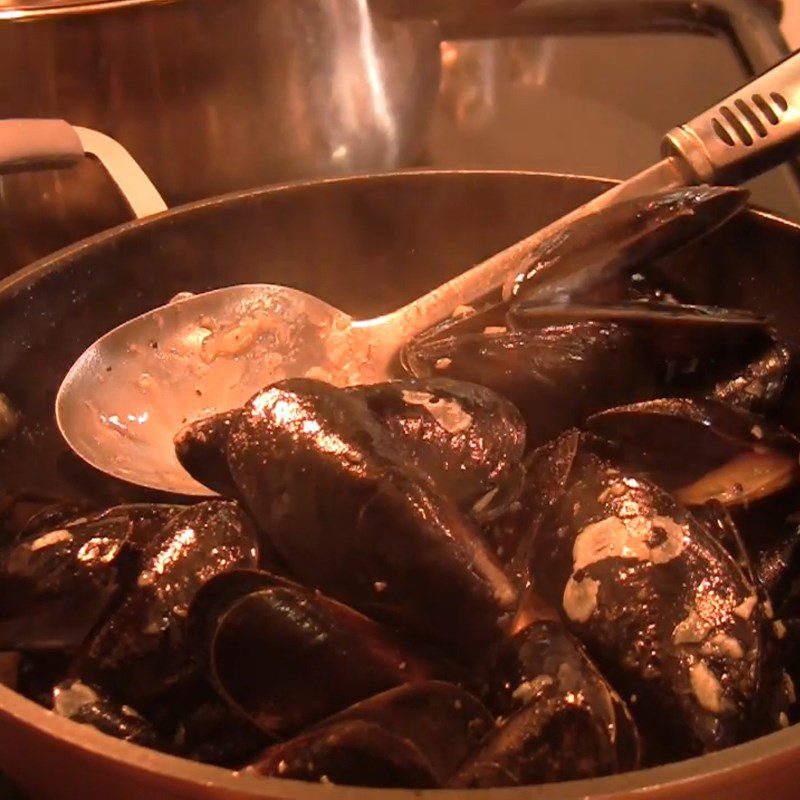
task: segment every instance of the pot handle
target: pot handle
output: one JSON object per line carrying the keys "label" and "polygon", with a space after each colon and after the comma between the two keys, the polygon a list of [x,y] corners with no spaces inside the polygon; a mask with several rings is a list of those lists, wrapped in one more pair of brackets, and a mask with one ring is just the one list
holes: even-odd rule
{"label": "pot handle", "polygon": [[63,120],[45,119],[0,119],[0,175],[24,171],[58,169],[73,166],[85,157],[92,157],[99,161],[119,190],[134,216],[140,218],[167,211],[167,205],[143,170],[124,147],[111,137],[91,129],[73,126]]}

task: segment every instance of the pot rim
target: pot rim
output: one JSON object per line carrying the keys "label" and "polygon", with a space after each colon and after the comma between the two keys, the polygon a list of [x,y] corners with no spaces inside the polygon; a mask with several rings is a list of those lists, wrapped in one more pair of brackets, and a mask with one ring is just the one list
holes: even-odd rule
{"label": "pot rim", "polygon": [[[330,800],[334,791],[338,800],[373,800],[376,789],[314,784],[294,780],[258,777],[169,755],[111,737],[92,728],[58,716],[7,687],[0,684],[0,720],[7,718],[106,762],[114,762],[188,788],[227,791],[279,800]],[[674,763],[601,778],[505,789],[470,789],[469,800],[497,800],[500,796],[538,800],[582,800],[646,794],[664,788],[674,789],[726,776],[781,757],[797,756],[800,749],[800,724],[715,753]],[[372,183],[377,180],[411,182],[419,178],[464,176],[555,177],[580,182],[611,185],[619,181],[601,177],[537,171],[460,169],[450,170],[422,169],[287,183],[239,191],[179,206],[148,218],[125,223],[54,252],[0,281],[0,297],[17,293],[86,250],[189,213],[203,209],[209,210],[250,198],[319,185]],[[391,800],[463,800],[467,791],[442,789],[430,790],[380,789],[381,797]],[[800,225],[771,213],[751,208],[749,212],[800,234]],[[155,0],[121,0],[135,3]]]}
{"label": "pot rim", "polygon": [[175,2],[175,0],[0,0],[0,20],[21,21],[33,19],[110,11],[133,6],[148,5],[162,5]]}

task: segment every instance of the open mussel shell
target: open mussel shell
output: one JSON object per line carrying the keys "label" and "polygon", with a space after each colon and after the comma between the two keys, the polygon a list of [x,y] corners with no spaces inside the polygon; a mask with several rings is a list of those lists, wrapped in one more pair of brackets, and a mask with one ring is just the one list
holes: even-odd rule
{"label": "open mussel shell", "polygon": [[484,666],[487,684],[496,709],[503,715],[499,725],[470,757],[451,781],[451,785],[464,788],[527,785],[598,776],[636,769],[639,765],[639,734],[627,708],[560,621],[554,619],[535,621],[498,647]]}
{"label": "open mussel shell", "polygon": [[187,507],[171,519],[142,550],[139,576],[126,591],[119,606],[85,646],[75,668],[78,675],[88,683],[98,685],[135,706],[141,706],[186,680],[194,671],[185,643],[185,623],[190,603],[201,586],[217,574],[237,568],[254,568],[258,562],[258,547],[255,534],[249,521],[235,502],[210,501]]}
{"label": "open mussel shell", "polygon": [[749,193],[739,188],[700,186],[669,190],[659,194],[624,201],[583,217],[547,238],[528,256],[524,271],[510,279],[504,288],[504,296],[540,303],[593,301],[606,303],[620,297],[629,274],[639,266],[675,250],[708,233],[726,221],[744,206]]}
{"label": "open mussel shell", "polygon": [[616,324],[591,321],[548,326],[537,330],[457,336],[420,344],[408,352],[408,362],[413,373],[420,377],[437,374],[451,378],[483,384],[512,401],[526,420],[528,448],[542,444],[597,410],[651,396],[655,390],[650,364],[641,357],[636,337]]}
{"label": "open mussel shell", "polygon": [[232,425],[238,413],[238,409],[212,415],[187,424],[174,436],[174,445],[177,458],[182,467],[196,480],[221,495],[231,497],[235,496],[235,486],[228,466],[226,453],[228,436]]}
{"label": "open mussel shell", "polygon": [[410,379],[357,387],[349,391],[363,400],[374,415],[392,434],[409,461],[429,474],[438,489],[453,499],[463,511],[471,512],[478,503],[477,513],[484,516],[494,508],[502,508],[519,487],[523,475],[519,465],[525,446],[525,423],[516,407],[508,400],[489,389],[475,384],[435,377],[424,379]]}
{"label": "open mussel shell", "polygon": [[281,735],[295,732],[359,700],[399,684],[446,674],[452,669],[445,661],[425,654],[396,635],[349,608],[314,591],[264,573],[236,571],[212,580],[200,591],[190,612],[189,633],[199,661],[205,665],[207,677],[223,699],[266,733]]}
{"label": "open mussel shell", "polygon": [[615,461],[644,474],[676,495],[679,500],[691,506],[716,499],[728,506],[747,504],[778,492],[797,482],[800,477],[798,458],[800,443],[794,435],[759,415],[715,401],[674,398],[653,400],[603,411],[589,418],[586,425],[590,431],[618,445]]}
{"label": "open mussel shell", "polygon": [[627,702],[646,741],[648,761],[690,756],[728,746],[747,738],[757,711],[759,666],[762,662],[763,635],[756,591],[735,561],[693,516],[656,485],[613,468],[590,453],[578,452],[563,496],[545,513],[534,538],[529,566],[534,590],[559,609],[566,624]]}
{"label": "open mussel shell", "polygon": [[779,404],[785,391],[793,364],[792,352],[786,345],[779,342],[773,342],[744,367],[733,374],[718,381],[707,395],[713,399],[747,410],[762,413],[775,409]]}
{"label": "open mussel shell", "polygon": [[455,685],[438,681],[426,681],[405,685],[371,697],[344,710],[296,738],[268,749],[251,769],[261,775],[358,786],[421,788],[441,788],[493,726],[493,720],[487,709],[472,695]]}
{"label": "open mussel shell", "polygon": [[0,551],[0,650],[54,650],[73,651],[78,648],[107,610],[120,585],[119,558],[133,531],[131,520],[111,516],[111,518],[73,524],[20,540]]}
{"label": "open mussel shell", "polygon": [[228,459],[239,494],[296,579],[378,619],[388,621],[433,639],[467,647],[497,637],[502,619],[515,601],[517,594],[473,524],[421,469],[414,466],[388,430],[378,422],[363,400],[348,392],[310,378],[282,381],[258,393],[243,409],[228,441]]}
{"label": "open mussel shell", "polygon": [[129,706],[118,703],[98,689],[74,680],[67,680],[53,688],[52,708],[54,713],[78,723],[89,725],[110,736],[144,746],[160,750],[171,750],[169,743],[141,714]]}

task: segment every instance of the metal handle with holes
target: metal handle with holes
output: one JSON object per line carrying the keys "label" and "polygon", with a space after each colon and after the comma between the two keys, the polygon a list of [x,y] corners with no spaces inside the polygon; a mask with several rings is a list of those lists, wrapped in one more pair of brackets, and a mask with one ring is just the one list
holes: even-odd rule
{"label": "metal handle with holes", "polygon": [[740,182],[783,161],[800,140],[800,50],[688,123],[675,128],[667,134],[664,144],[664,155],[677,156],[685,169],[690,182],[720,184]]}

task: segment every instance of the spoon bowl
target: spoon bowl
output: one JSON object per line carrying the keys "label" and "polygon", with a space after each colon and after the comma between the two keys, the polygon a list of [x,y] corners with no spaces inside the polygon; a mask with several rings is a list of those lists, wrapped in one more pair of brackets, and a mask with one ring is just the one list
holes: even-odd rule
{"label": "spoon bowl", "polygon": [[[139,485],[183,494],[208,495],[213,492],[190,477],[176,461],[172,436],[188,421],[239,406],[266,384],[290,376],[307,375],[343,385],[358,377],[348,366],[351,317],[306,292],[282,286],[247,284],[182,297],[120,325],[92,344],[68,371],[56,398],[56,419],[69,445],[94,467]],[[338,363],[330,361],[331,354],[338,354]]]}

